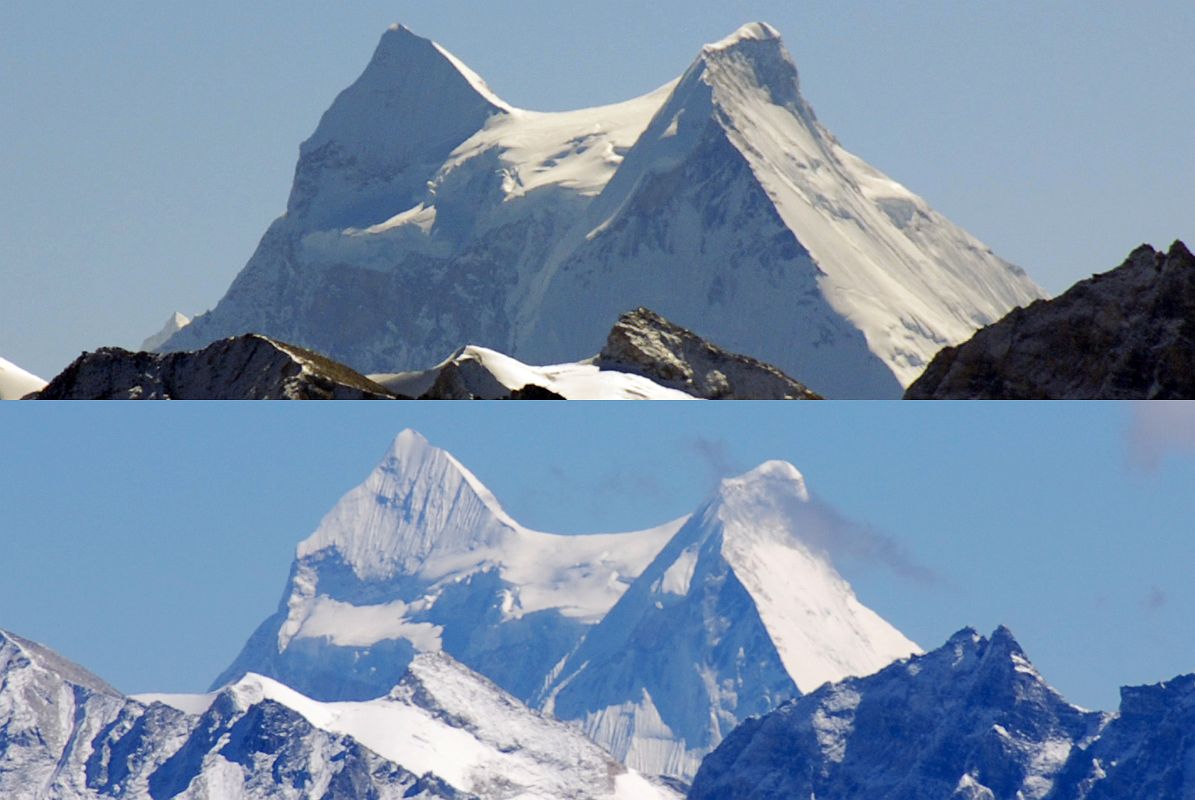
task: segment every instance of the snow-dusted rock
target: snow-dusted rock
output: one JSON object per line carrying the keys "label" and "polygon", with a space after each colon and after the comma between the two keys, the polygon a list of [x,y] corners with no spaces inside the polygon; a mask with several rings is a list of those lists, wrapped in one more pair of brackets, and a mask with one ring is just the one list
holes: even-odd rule
{"label": "snow-dusted rock", "polygon": [[1069,705],[1041,678],[1006,628],[997,629],[988,639],[967,628],[937,650],[893,664],[874,675],[829,684],[765,716],[743,723],[702,763],[689,795],[692,800],[816,797],[820,800],[856,800],[860,798],[905,798],[921,800],[1037,800],[1048,797],[1073,748],[1089,744],[1106,722],[1108,716]]}
{"label": "snow-dusted rock", "polygon": [[443,654],[421,654],[389,695],[367,702],[321,703],[271,679],[253,673],[209,695],[145,695],[128,699],[89,673],[39,645],[0,631],[0,797],[64,800],[110,797],[162,800],[168,798],[248,800],[318,798],[325,800],[448,798],[492,800],[680,800],[674,791],[629,770],[573,728],[542,716]]}
{"label": "snow-dusted rock", "polygon": [[917,650],[917,646],[860,602],[829,562],[810,545],[804,527],[818,524],[801,474],[786,462],[768,462],[743,476],[723,481],[714,496],[692,516],[605,617],[554,672],[539,701],[560,718],[577,721],[589,736],[639,771],[691,779],[704,755],[739,723],[832,679],[870,673]]}
{"label": "snow-dusted rock", "polygon": [[984,328],[963,344],[943,349],[905,395],[910,399],[1195,399],[1195,258],[1181,241],[1176,241],[1166,254],[1143,244],[1119,267],[1080,282],[1055,299],[1035,302]]}
{"label": "snow-dusted rock", "polygon": [[467,797],[430,774],[422,778],[366,749],[349,736],[318,729],[295,711],[264,696],[251,697],[237,686],[212,697],[190,713],[159,703],[146,703],[126,698],[94,676],[36,643],[0,631],[0,797],[77,800],[117,797],[144,800],[167,798],[228,798],[234,800],[317,797],[340,800],[369,796],[384,800]]}
{"label": "snow-dusted rock", "polygon": [[316,353],[259,335],[248,334],[216,342],[196,352],[161,354],[127,351],[116,347],[83,354],[39,392],[38,399],[175,399],[179,400],[228,399],[395,399],[391,392],[350,369]]}
{"label": "snow-dusted rock", "polygon": [[45,388],[47,382],[39,377],[28,372],[4,358],[0,358],[0,400],[18,400]]}
{"label": "snow-dusted rock", "polygon": [[1195,796],[1195,774],[1189,766],[1195,762],[1195,675],[1187,674],[1160,684],[1122,688],[1120,708],[1098,738],[1092,743],[1075,748],[1066,766],[1059,775],[1049,800],[1184,800]]}
{"label": "snow-dusted rock", "polygon": [[746,356],[729,353],[647,309],[640,308],[620,316],[599,355],[579,362],[533,367],[496,351],[473,345],[463,347],[447,359],[429,370],[372,375],[368,377],[400,395],[429,399],[518,399],[532,391],[564,399],[687,399],[694,397],[709,399],[813,399],[816,395],[772,366]]}
{"label": "snow-dusted rock", "polygon": [[1042,294],[1030,279],[932,210],[918,197],[849,153],[821,126],[799,91],[796,67],[773,29],[755,23],[704,49],[680,80],[626,103],[571,112],[543,113],[512,108],[443,48],[398,26],[386,33],[362,76],[338,97],[302,149],[286,214],[270,225],[257,250],[215,309],[172,336],[165,349],[188,349],[249,329],[314,348],[362,371],[421,369],[465,342],[479,342],[527,363],[568,363],[599,350],[610,320],[630,307],[647,306],[729,348],[770,362],[826,396],[897,397],[937,350]]}
{"label": "snow-dusted rock", "polygon": [[673,387],[692,395],[709,399],[816,399],[817,395],[776,368],[750,357],[730,353],[645,308],[638,308],[619,317],[595,363],[601,369],[639,374],[665,386]]}

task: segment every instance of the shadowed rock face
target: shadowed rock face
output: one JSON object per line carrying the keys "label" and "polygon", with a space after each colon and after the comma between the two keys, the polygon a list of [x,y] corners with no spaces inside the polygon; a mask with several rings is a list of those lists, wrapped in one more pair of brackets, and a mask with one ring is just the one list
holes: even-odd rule
{"label": "shadowed rock face", "polygon": [[694,800],[809,798],[844,800],[885,797],[891,800],[1050,800],[1069,755],[1090,743],[1108,717],[1070,705],[1041,678],[1007,629],[1001,628],[987,639],[966,628],[937,650],[896,663],[870,676],[827,684],[765,716],[742,723],[702,764],[688,796]]}
{"label": "shadowed rock face", "polygon": [[749,357],[728,352],[645,308],[641,307],[620,316],[596,362],[600,368],[639,374],[661,384],[705,399],[821,399],[816,394],[772,365]]}
{"label": "shadowed rock face", "polygon": [[164,355],[144,352],[135,353],[118,348],[103,348],[80,356],[39,394],[38,399],[395,399],[395,394],[352,370],[321,355],[256,334],[249,334],[218,341],[199,351]]}
{"label": "shadowed rock face", "polygon": [[1080,282],[1054,300],[1039,300],[980,330],[969,342],[942,350],[906,392],[905,399],[1195,399],[1195,259],[1184,244],[1177,240],[1166,254],[1144,245],[1134,250],[1120,267]]}

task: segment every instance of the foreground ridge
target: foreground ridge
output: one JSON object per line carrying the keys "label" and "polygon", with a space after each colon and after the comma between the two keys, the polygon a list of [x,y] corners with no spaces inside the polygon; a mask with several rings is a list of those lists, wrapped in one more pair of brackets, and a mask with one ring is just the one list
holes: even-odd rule
{"label": "foreground ridge", "polygon": [[161,354],[128,351],[118,348],[102,348],[93,353],[84,353],[40,391],[36,399],[49,400],[93,399],[163,400],[354,399],[395,399],[395,394],[350,369],[319,354],[257,334],[248,334],[216,342],[196,352]]}
{"label": "foreground ridge", "polygon": [[987,639],[965,628],[936,650],[898,662],[871,676],[829,684],[765,716],[742,724],[703,763],[690,792],[691,799],[809,797],[837,800],[871,797],[1024,799],[1068,796],[1059,779],[1106,728],[1108,715],[1083,710],[1065,702],[1037,673],[1010,632],[1001,626]]}
{"label": "foreground ridge", "polygon": [[963,344],[943,349],[904,395],[909,399],[1195,399],[1195,256],[1178,240],[1164,253],[1145,244],[1133,251],[1121,266],[1080,282],[1053,300],[1040,300],[984,328]]}

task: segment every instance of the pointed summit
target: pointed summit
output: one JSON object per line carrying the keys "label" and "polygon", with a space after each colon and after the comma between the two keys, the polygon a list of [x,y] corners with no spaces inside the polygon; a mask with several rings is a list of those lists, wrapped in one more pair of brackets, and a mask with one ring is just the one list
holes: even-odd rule
{"label": "pointed summit", "polygon": [[540,687],[548,673],[610,608],[684,522],[678,520],[653,529],[629,533],[564,535],[529,530],[508,517],[492,494],[467,468],[413,430],[401,431],[365,482],[348,492],[322,520],[317,530],[298,546],[287,587],[276,612],[259,626],[235,661],[212,684],[217,689],[252,671],[275,679],[320,700],[364,699],[381,696],[393,687],[416,652],[445,652],[524,700]]}
{"label": "pointed summit", "polygon": [[576,720],[589,735],[632,767],[647,772],[691,779],[702,757],[738,723],[831,680],[874,672],[894,660],[918,651],[917,646],[862,603],[813,542],[834,532],[812,504],[801,472],[785,461],[769,461],[742,475],[724,480],[704,506],[698,510],[556,672],[541,702],[560,719]]}
{"label": "pointed summit", "polygon": [[397,25],[385,31],[367,67],[358,79],[340,94],[322,118],[314,134],[302,146],[287,214],[302,219],[308,228],[365,228],[384,221],[397,212],[415,206],[425,195],[428,182],[455,148],[479,130],[493,114],[510,112],[511,108],[490,91],[480,77],[444,48]]}
{"label": "pointed summit", "polygon": [[315,532],[298,546],[297,556],[301,559],[332,550],[361,580],[384,580],[399,574],[451,569],[451,564],[429,564],[438,556],[450,562],[454,556],[495,546],[520,527],[504,512],[491,492],[450,454],[431,445],[421,434],[409,429],[398,434],[386,456],[362,484],[349,492],[324,518]]}
{"label": "pointed summit", "polygon": [[754,92],[761,93],[772,104],[789,109],[812,126],[816,120],[813,110],[800,94],[798,70],[794,60],[785,47],[778,31],[766,23],[755,22],[745,25],[721,41],[706,45],[691,71],[700,64],[704,71],[704,81],[720,89],[723,102],[741,102]]}
{"label": "pointed summit", "polygon": [[766,22],[753,22],[745,24],[729,36],[717,42],[706,45],[704,49],[710,51],[725,49],[746,41],[780,41],[781,35],[776,29]]}

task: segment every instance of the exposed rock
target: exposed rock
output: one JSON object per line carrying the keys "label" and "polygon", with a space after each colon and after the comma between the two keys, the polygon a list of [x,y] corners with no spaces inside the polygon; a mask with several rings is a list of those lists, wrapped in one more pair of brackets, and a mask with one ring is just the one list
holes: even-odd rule
{"label": "exposed rock", "polygon": [[561,400],[565,399],[563,396],[544,387],[534,384],[526,384],[525,386],[512,392],[510,398],[513,400]]}
{"label": "exposed rock", "polygon": [[753,358],[728,352],[648,309],[641,307],[620,316],[596,362],[599,368],[639,374],[661,384],[707,399],[820,399],[818,395],[773,366]]}
{"label": "exposed rock", "polygon": [[216,342],[201,350],[184,353],[159,354],[104,348],[80,356],[39,394],[37,399],[212,399],[395,399],[397,395],[345,366],[316,353],[253,333]]}
{"label": "exposed rock", "polygon": [[1183,675],[1160,684],[1122,688],[1120,710],[1097,739],[1088,746],[1074,750],[1057,782],[1049,800],[1186,800],[1195,792],[1195,776],[1191,775],[1190,765],[1195,762],[1195,675]]}
{"label": "exposed rock", "polygon": [[910,399],[1195,399],[1195,258],[1181,241],[1176,241],[1166,254],[1142,244],[1120,267],[1080,282],[1054,300],[1038,300],[1026,308],[1016,309],[999,321],[978,331],[968,342],[942,350],[904,396]]}
{"label": "exposed rock", "polygon": [[999,628],[989,639],[964,629],[935,651],[896,663],[871,676],[827,684],[765,716],[742,723],[702,764],[688,796],[694,800],[730,798],[817,798],[821,800],[880,798],[931,800],[1037,800],[1048,796],[1072,749],[1090,743],[1108,717],[1070,705],[1042,679],[1006,628]]}

